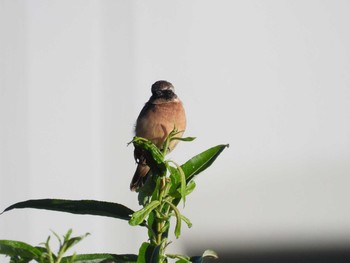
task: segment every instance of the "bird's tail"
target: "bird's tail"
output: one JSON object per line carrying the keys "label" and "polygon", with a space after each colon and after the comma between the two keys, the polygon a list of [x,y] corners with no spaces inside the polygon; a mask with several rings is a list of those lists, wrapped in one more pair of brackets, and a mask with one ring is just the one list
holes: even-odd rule
{"label": "bird's tail", "polygon": [[139,163],[136,170],[134,175],[130,184],[130,189],[131,191],[135,191],[139,188],[143,186],[147,178],[147,175],[150,169],[150,167],[149,166],[145,164]]}

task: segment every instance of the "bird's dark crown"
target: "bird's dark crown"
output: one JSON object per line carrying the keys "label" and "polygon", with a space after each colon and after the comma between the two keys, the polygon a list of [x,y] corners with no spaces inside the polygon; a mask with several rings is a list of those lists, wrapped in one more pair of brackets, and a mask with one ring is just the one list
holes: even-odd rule
{"label": "bird's dark crown", "polygon": [[175,90],[173,85],[169,82],[164,80],[162,80],[155,82],[152,86],[152,99],[156,99],[160,98],[162,99],[171,100],[177,97],[175,93]]}

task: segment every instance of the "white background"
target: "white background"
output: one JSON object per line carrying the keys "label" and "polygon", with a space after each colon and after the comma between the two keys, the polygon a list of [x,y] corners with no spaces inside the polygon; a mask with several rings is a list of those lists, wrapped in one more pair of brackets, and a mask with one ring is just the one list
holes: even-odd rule
{"label": "white background", "polygon": [[[350,243],[350,190],[350,2],[346,1],[40,1],[12,1],[0,0],[0,211],[18,201],[41,198],[96,199],[122,203],[138,210],[137,196],[128,189],[135,167],[132,147],[125,146],[133,137],[133,126],[139,112],[150,95],[150,87],[155,80],[164,79],[172,82],[185,105],[188,121],[187,136],[198,136],[194,143],[181,143],[170,157],[180,163],[211,146],[223,143],[231,144],[212,167],[197,178],[197,189],[188,199],[184,213],[194,224],[169,250],[192,247],[220,249],[224,247],[243,248],[251,247],[334,246]],[[51,229],[61,235],[71,227],[77,236],[89,231],[92,235],[75,248],[80,252],[137,253],[140,243],[147,240],[144,229],[128,227],[127,222],[103,218],[26,209],[0,215],[0,239],[18,239],[35,245],[45,240]]]}

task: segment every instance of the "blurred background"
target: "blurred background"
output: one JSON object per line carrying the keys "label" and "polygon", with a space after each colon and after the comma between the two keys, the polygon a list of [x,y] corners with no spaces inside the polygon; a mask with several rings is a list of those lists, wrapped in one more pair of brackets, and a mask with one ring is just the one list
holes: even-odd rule
{"label": "blurred background", "polygon": [[[136,194],[129,191],[129,184],[135,168],[132,146],[126,147],[133,136],[134,124],[140,110],[151,94],[150,87],[156,80],[165,79],[173,83],[186,108],[188,123],[186,135],[198,137],[193,143],[180,143],[170,157],[181,164],[194,155],[212,146],[223,143],[231,144],[209,169],[197,177],[197,189],[188,199],[184,213],[193,222],[193,228],[183,230],[183,235],[169,246],[169,252],[200,254],[209,247],[220,255],[218,262],[350,262],[350,211],[349,206],[350,190],[350,1],[339,1],[96,1],[91,0],[71,1],[14,1],[0,0],[0,211],[19,201],[42,198],[95,199],[122,203],[135,210],[139,208]],[[35,245],[45,240],[51,229],[62,236],[70,227],[77,236],[88,232],[92,234],[75,248],[79,252],[137,253],[140,243],[148,239],[144,229],[128,226],[127,222],[91,216],[83,216],[37,210],[24,209],[11,211],[0,216],[0,239],[21,240]]]}

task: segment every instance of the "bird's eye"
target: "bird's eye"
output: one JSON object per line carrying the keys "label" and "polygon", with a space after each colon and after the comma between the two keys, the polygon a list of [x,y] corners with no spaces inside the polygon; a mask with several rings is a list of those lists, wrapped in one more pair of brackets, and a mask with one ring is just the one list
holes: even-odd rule
{"label": "bird's eye", "polygon": [[156,93],[157,97],[162,97],[164,93],[164,91],[162,90],[157,90]]}

